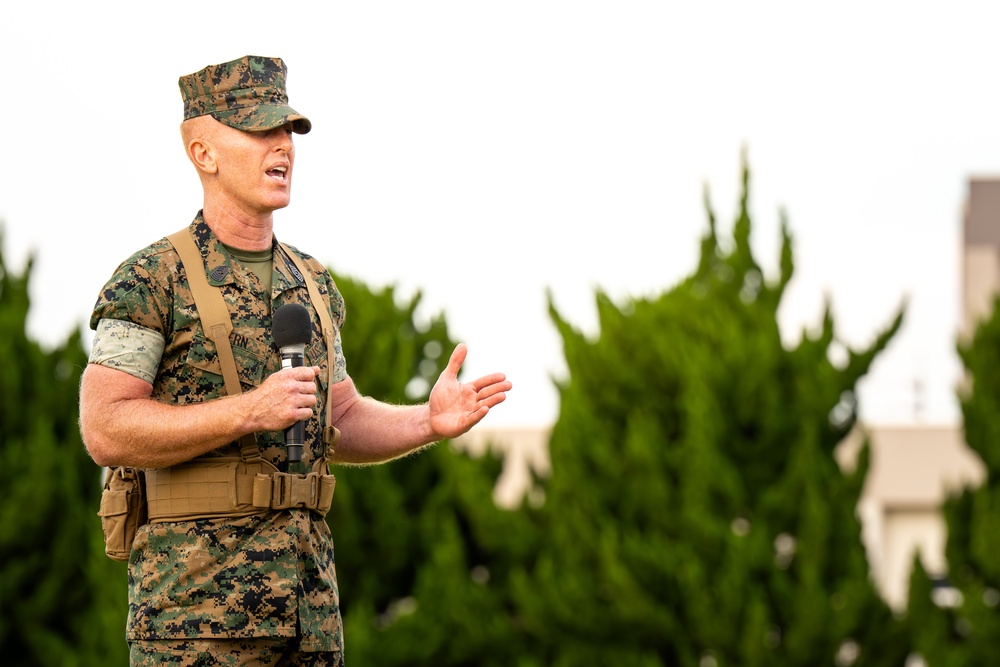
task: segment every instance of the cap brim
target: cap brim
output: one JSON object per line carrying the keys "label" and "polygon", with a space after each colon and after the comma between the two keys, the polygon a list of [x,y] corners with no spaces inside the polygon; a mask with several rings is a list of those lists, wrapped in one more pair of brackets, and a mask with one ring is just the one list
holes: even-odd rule
{"label": "cap brim", "polygon": [[293,132],[300,134],[307,134],[311,129],[311,123],[305,116],[300,114],[287,105],[260,105],[249,107],[211,112],[212,116],[221,123],[240,130],[253,132],[270,130],[291,123]]}

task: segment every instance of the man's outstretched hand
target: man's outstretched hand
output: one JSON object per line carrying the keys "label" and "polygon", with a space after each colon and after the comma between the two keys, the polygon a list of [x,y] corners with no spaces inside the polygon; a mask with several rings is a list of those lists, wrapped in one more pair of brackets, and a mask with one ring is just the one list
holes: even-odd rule
{"label": "man's outstretched hand", "polygon": [[467,356],[467,347],[463,344],[458,344],[452,354],[447,367],[443,370],[431,391],[428,404],[430,412],[431,427],[439,438],[452,438],[462,435],[483,419],[490,409],[505,400],[506,394],[513,386],[501,372],[487,375],[470,382],[463,383],[459,381],[457,375]]}

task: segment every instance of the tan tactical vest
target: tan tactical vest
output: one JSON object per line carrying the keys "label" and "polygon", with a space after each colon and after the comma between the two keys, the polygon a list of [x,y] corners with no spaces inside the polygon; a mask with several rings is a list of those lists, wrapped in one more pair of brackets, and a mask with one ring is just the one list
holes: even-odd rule
{"label": "tan tactical vest", "polygon": [[[340,434],[333,424],[328,394],[326,424],[322,435],[327,451],[308,474],[283,473],[261,458],[253,433],[240,438],[240,458],[201,457],[170,468],[145,471],[145,487],[149,522],[190,520],[204,518],[241,516],[291,508],[307,508],[325,515],[331,506],[336,480],[328,471],[328,463]],[[239,395],[242,391],[229,337],[233,328],[231,318],[221,291],[208,283],[201,254],[187,227],[167,237],[178,253],[186,272],[205,335],[214,342],[220,359],[227,395]],[[324,341],[330,354],[328,387],[331,394],[334,387],[332,353],[336,330],[310,270],[298,255],[282,244],[283,248],[303,276],[312,305],[320,317]]]}

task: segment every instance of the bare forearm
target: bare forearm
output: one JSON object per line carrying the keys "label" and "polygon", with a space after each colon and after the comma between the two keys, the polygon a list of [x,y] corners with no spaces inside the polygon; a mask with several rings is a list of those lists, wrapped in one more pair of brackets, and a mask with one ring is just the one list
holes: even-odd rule
{"label": "bare forearm", "polygon": [[162,403],[151,398],[152,386],[121,371],[91,364],[85,370],[81,385],[80,424],[85,443],[93,459],[101,466],[118,465],[147,468],[169,467],[203,454],[251,432],[282,429],[299,419],[308,418],[312,412],[315,368],[293,369],[272,375],[261,387],[242,395],[180,406]]}
{"label": "bare forearm", "polygon": [[396,406],[383,403],[359,395],[350,377],[330,387],[330,409],[333,422],[341,431],[341,441],[333,453],[336,462],[360,464],[384,462],[399,457],[442,439],[458,437],[479,423],[490,409],[503,401],[512,384],[501,374],[492,374],[467,383],[458,382],[457,375],[466,354],[465,345],[459,345],[433,387],[427,404],[410,406]]}
{"label": "bare forearm", "polygon": [[359,397],[337,420],[336,424],[341,433],[341,439],[334,453],[334,460],[339,463],[366,464],[385,462],[405,455],[441,439],[431,428],[428,405],[399,406],[383,403],[367,397]]}
{"label": "bare forearm", "polygon": [[[103,465],[121,465],[144,468],[166,468],[199,456],[236,439],[250,431],[233,406],[235,400],[226,398],[203,403],[181,406],[169,405],[150,399],[134,399],[116,406],[111,413],[98,418],[106,421],[96,438],[104,443],[98,447],[91,446],[88,437],[88,447],[92,453],[101,452],[101,460],[95,455],[95,461]],[[85,423],[81,413],[81,426]]]}

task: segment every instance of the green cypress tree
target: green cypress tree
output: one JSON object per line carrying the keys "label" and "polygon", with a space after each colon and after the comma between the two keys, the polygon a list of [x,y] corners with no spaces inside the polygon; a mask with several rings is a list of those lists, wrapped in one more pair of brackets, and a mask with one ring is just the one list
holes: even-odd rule
{"label": "green cypress tree", "polygon": [[[912,577],[907,619],[918,642],[919,651],[933,667],[972,667],[996,664],[996,647],[1000,634],[1000,564],[997,559],[1000,546],[1000,440],[1000,304],[1000,299],[994,303],[992,314],[978,325],[972,338],[959,344],[958,352],[967,372],[967,384],[960,397],[966,443],[981,459],[987,472],[981,486],[956,492],[945,504],[943,511],[948,532],[945,552],[949,570],[947,582],[932,581],[917,559]],[[936,602],[933,595],[943,582],[951,591],[950,599]]]}
{"label": "green cypress tree", "polygon": [[104,557],[100,523],[96,514],[101,490],[100,472],[85,451],[78,429],[78,385],[86,359],[79,328],[60,346],[48,351],[27,336],[26,326],[29,304],[30,258],[22,275],[13,274],[5,265],[0,236],[0,476],[5,500],[0,506],[0,652],[24,665],[108,665],[128,662],[124,633],[125,607],[123,567]]}
{"label": "green cypress tree", "polygon": [[[721,248],[712,214],[695,275],[658,297],[617,306],[598,293],[600,336],[592,341],[574,329],[552,308],[553,318],[562,335],[571,378],[561,385],[560,417],[551,437],[552,478],[543,483],[546,500],[540,509],[497,510],[489,497],[499,468],[496,460],[457,456],[445,446],[383,467],[341,470],[340,515],[332,521],[341,565],[362,554],[341,576],[349,659],[365,664],[396,665],[799,665],[901,665],[909,650],[907,639],[870,582],[855,508],[868,463],[864,451],[853,474],[839,470],[832,451],[856,422],[854,386],[899,328],[901,312],[867,349],[851,351],[842,365],[829,361],[836,331],[828,308],[821,330],[788,349],[781,342],[775,313],[792,272],[791,237],[784,227],[779,277],[768,282],[751,254],[746,170],[743,196],[730,251]],[[347,325],[344,344],[355,379],[379,372],[350,350],[348,341],[360,331]],[[383,325],[367,335],[398,336],[399,327]],[[387,511],[398,525],[378,524]]]}
{"label": "green cypress tree", "polygon": [[560,385],[561,407],[550,441],[552,471],[540,522],[546,538],[531,568],[515,579],[520,614],[534,664],[696,665],[752,667],[758,665],[900,665],[908,651],[902,631],[871,584],[855,509],[867,466],[864,454],[853,474],[844,474],[834,461],[833,450],[856,422],[855,385],[900,326],[902,311],[866,350],[850,350],[846,362],[834,365],[829,356],[837,335],[828,306],[820,332],[804,334],[797,347],[782,344],[776,313],[793,268],[790,232],[783,223],[779,274],[769,281],[751,253],[747,168],[730,248],[722,248],[711,209],[696,273],[660,296],[617,304],[598,293],[599,335],[589,339],[550,307],[562,339],[570,377]]}

